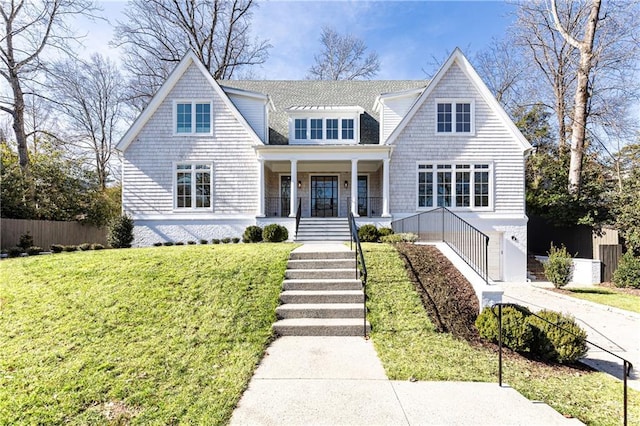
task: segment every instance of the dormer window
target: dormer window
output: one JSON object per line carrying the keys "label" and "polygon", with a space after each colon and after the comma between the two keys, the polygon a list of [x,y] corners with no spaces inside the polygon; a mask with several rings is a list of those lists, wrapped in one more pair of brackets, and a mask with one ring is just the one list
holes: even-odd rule
{"label": "dormer window", "polygon": [[353,144],[358,143],[359,135],[359,116],[365,111],[360,107],[346,107],[292,107],[287,110],[290,116],[289,141],[293,144]]}
{"label": "dormer window", "polygon": [[198,134],[211,134],[212,110],[210,101],[176,101],[174,108],[174,132],[179,135]]}
{"label": "dormer window", "polygon": [[444,100],[438,99],[436,102],[436,133],[467,134],[474,133],[474,105],[473,101],[467,100]]}

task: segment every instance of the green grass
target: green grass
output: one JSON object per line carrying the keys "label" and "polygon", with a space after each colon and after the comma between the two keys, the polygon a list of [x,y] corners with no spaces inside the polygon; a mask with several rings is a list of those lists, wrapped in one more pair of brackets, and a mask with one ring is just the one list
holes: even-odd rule
{"label": "green grass", "polygon": [[[573,297],[613,307],[638,313],[640,313],[640,297],[635,295],[630,294],[617,291],[615,289],[596,287],[586,287],[584,288],[563,288],[563,293]],[[569,293],[564,293],[565,291]]]}
{"label": "green grass", "polygon": [[[472,346],[447,334],[437,333],[428,317],[412,284],[407,277],[403,263],[392,246],[384,244],[364,244],[369,278],[367,289],[368,297],[369,319],[372,325],[371,337],[389,378],[393,380],[407,380],[411,378],[426,381],[436,380],[495,382],[497,387],[498,354],[487,348]],[[602,425],[621,425],[622,413],[622,383],[603,373],[587,372],[568,368],[547,366],[518,357],[509,357],[504,366],[504,381],[530,399],[543,401],[562,413],[576,417],[587,424]],[[629,389],[629,424],[640,424],[640,392]]]}
{"label": "green grass", "polygon": [[271,338],[279,292],[291,244],[253,244],[249,245],[165,247],[74,253],[5,260],[0,265],[0,424],[105,424],[123,422],[161,424],[181,423],[222,424],[227,421]]}

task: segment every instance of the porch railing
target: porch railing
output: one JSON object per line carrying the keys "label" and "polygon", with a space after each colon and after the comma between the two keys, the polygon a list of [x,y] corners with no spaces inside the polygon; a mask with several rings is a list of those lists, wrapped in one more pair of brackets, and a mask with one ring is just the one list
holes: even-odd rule
{"label": "porch railing", "polygon": [[[381,217],[382,213],[383,197],[358,197],[357,210],[358,215],[362,217]],[[351,213],[351,197],[346,197],[346,204],[348,209],[348,213]]]}
{"label": "porch railing", "polygon": [[488,284],[488,249],[489,237],[463,219],[444,207],[439,208],[394,221],[390,224],[395,233],[416,233],[420,241],[443,241],[474,270],[484,281]]}
{"label": "porch railing", "polygon": [[301,198],[298,198],[298,205],[296,215],[295,229],[295,233],[296,239],[298,233],[299,225],[301,218],[302,211],[301,204]]}
{"label": "porch railing", "polygon": [[351,237],[351,246],[355,243],[356,249],[355,253],[356,259],[356,265],[355,269],[356,279],[361,278],[363,287],[364,298],[363,299],[363,307],[364,313],[363,318],[363,333],[365,338],[367,338],[367,320],[366,316],[367,312],[366,303],[366,297],[367,271],[366,264],[361,245],[358,234],[358,230],[354,216],[351,212],[348,215],[349,225]]}
{"label": "porch railing", "polygon": [[290,214],[290,197],[265,197],[265,215],[268,217],[288,217]]}

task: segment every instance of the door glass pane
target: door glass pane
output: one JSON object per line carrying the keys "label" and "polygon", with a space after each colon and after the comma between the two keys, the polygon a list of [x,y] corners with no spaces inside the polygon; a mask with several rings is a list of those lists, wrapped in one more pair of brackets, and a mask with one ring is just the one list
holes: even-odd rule
{"label": "door glass pane", "polygon": [[333,217],[337,216],[338,206],[337,193],[338,195],[338,181],[337,177],[327,176],[313,176],[311,179],[311,215],[314,217]]}
{"label": "door glass pane", "polygon": [[368,176],[358,176],[358,182],[357,180],[358,189],[357,187],[358,193],[358,215],[363,216],[368,216]]}
{"label": "door glass pane", "polygon": [[289,216],[290,212],[290,202],[291,180],[291,176],[281,176],[280,189],[280,209],[282,217]]}

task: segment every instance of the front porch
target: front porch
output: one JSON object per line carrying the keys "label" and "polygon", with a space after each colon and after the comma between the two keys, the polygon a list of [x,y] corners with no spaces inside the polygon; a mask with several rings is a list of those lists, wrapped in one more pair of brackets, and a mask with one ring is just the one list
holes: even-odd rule
{"label": "front porch", "polygon": [[260,194],[258,217],[296,217],[299,208],[302,218],[324,217],[347,217],[351,211],[356,217],[371,218],[390,218],[389,209],[389,146],[373,146],[325,146],[321,147],[279,146],[267,146],[256,148],[259,158]]}

